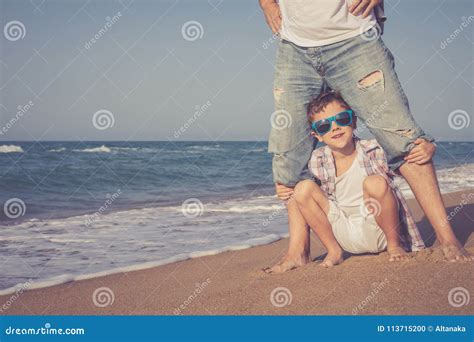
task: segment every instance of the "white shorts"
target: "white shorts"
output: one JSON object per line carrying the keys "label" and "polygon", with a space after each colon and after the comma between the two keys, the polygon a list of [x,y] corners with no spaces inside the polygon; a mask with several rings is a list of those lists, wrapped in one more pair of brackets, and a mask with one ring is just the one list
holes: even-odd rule
{"label": "white shorts", "polygon": [[329,199],[329,208],[328,219],[332,226],[332,229],[336,239],[342,248],[346,251],[354,254],[371,253],[377,253],[385,250],[387,246],[387,242],[385,234],[377,224],[373,215],[362,216],[362,213],[349,216],[333,201]]}

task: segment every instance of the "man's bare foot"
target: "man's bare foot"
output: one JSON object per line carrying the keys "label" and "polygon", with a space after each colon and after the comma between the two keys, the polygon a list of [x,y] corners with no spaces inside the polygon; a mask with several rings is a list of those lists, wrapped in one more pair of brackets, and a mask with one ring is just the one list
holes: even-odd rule
{"label": "man's bare foot", "polygon": [[454,262],[463,262],[470,261],[474,260],[474,256],[472,255],[467,251],[457,242],[455,243],[442,245],[441,248],[444,255],[447,261]]}
{"label": "man's bare foot", "polygon": [[287,255],[275,265],[272,267],[267,267],[262,270],[266,273],[273,274],[275,274],[282,273],[296,268],[304,265],[310,262],[310,256],[308,255],[304,255],[296,257],[292,257],[288,255]]}
{"label": "man's bare foot", "polygon": [[402,261],[407,259],[411,256],[401,247],[399,246],[396,246],[392,247],[387,247],[387,251],[389,255],[389,261]]}
{"label": "man's bare foot", "polygon": [[340,250],[339,251],[329,252],[328,253],[324,259],[319,265],[319,266],[329,268],[327,267],[332,267],[342,263],[344,261],[343,256],[343,252],[344,251]]}

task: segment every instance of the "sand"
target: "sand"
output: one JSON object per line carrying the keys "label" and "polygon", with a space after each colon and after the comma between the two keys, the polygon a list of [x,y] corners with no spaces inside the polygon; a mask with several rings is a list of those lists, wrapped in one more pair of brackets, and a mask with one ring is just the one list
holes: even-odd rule
{"label": "sand", "polygon": [[[270,244],[253,248],[197,258],[144,270],[116,274],[39,289],[26,291],[17,296],[8,295],[0,297],[0,305],[8,304],[1,314],[10,315],[233,315],[353,315],[432,315],[466,315],[474,313],[474,299],[468,299],[474,292],[474,263],[451,263],[444,261],[441,252],[434,246],[418,253],[410,260],[399,263],[389,263],[387,254],[354,256],[348,258],[342,265],[327,269],[318,266],[316,261],[298,269],[277,275],[268,275],[261,271],[263,267],[275,264],[285,253],[288,241],[284,239]],[[444,195],[448,213],[452,213],[452,222],[457,236],[470,252],[474,254],[474,189]],[[434,234],[415,201],[410,199],[409,204],[421,229],[425,241],[431,246],[434,241]],[[313,258],[325,252],[321,245],[314,237],[312,243],[312,254]]]}

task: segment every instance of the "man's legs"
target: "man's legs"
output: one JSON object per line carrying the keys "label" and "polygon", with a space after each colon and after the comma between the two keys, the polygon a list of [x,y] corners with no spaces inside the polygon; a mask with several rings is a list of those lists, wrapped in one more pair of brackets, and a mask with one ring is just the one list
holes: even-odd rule
{"label": "man's legs", "polygon": [[[317,96],[324,87],[324,83],[305,54],[303,49],[299,49],[288,42],[281,41],[278,47],[274,85],[275,111],[270,118],[272,127],[269,140],[269,152],[273,154],[272,168],[274,182],[293,188],[302,179],[311,178],[306,165],[315,146],[315,142],[310,135],[310,131],[306,116],[306,107],[312,98]],[[296,204],[291,198],[287,203],[290,238],[289,249],[285,257],[276,265],[269,270],[273,272],[281,272],[296,267],[309,261],[309,229]]]}
{"label": "man's legs", "polygon": [[387,242],[387,250],[390,256],[390,261],[399,261],[405,259],[408,255],[401,246],[400,241],[400,228],[398,212],[398,206],[397,201],[387,182],[382,176],[376,175],[365,177],[363,184],[364,203],[369,207],[368,210],[372,210],[371,214],[373,214],[378,225],[384,232]]}
{"label": "man's legs", "polygon": [[331,88],[339,91],[384,149],[390,167],[394,170],[399,169],[410,186],[436,233],[447,259],[453,261],[471,259],[455,237],[447,216],[432,163],[423,165],[409,164],[405,162],[403,158],[415,146],[413,142],[420,137],[430,141],[434,140],[424,133],[412,117],[406,97],[394,69],[394,60],[392,55],[380,39],[366,41],[359,36],[333,45],[320,48],[325,62],[325,79]]}
{"label": "man's legs", "polygon": [[410,186],[416,198],[435,231],[446,259],[450,261],[465,261],[474,260],[474,257],[467,252],[460,243],[455,236],[450,222],[448,221],[444,203],[441,196],[434,168],[432,162],[421,165],[413,163],[405,163],[398,169]]}
{"label": "man's legs", "polygon": [[299,180],[311,177],[306,166],[317,141],[310,136],[310,129],[307,119],[307,106],[311,99],[317,96],[324,87],[324,82],[311,63],[312,62],[305,49],[301,49],[286,41],[280,41],[278,47],[273,90],[275,105],[275,109],[270,118],[271,128],[268,147],[268,152],[273,153],[272,165],[274,182],[293,188]]}

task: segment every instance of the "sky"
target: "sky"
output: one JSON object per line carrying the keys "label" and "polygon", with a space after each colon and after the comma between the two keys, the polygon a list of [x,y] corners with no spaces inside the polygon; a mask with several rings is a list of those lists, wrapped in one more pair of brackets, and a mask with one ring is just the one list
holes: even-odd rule
{"label": "sky", "polygon": [[[0,141],[43,140],[204,140],[208,141],[237,140],[267,140],[271,125],[270,118],[274,110],[272,87],[277,43],[265,22],[257,0],[163,1],[139,0],[102,1],[70,0],[0,0],[0,132]],[[396,70],[407,94],[414,117],[424,130],[439,140],[474,141],[473,69],[474,3],[469,0],[392,0],[386,2],[387,21],[383,39],[396,58]]]}

